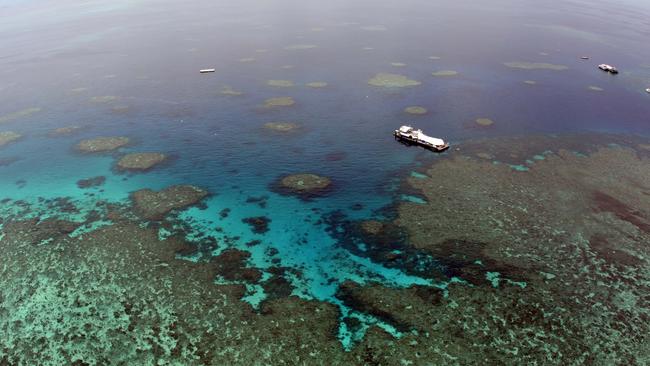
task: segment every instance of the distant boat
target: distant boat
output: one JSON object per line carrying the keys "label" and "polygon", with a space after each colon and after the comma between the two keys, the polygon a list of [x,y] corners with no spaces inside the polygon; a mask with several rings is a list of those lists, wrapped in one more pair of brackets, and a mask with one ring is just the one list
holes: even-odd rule
{"label": "distant boat", "polygon": [[418,145],[440,152],[446,150],[450,145],[443,140],[438,138],[431,137],[425,134],[419,129],[415,129],[411,126],[403,125],[398,129],[394,131],[394,136],[396,139],[409,144],[413,144]]}
{"label": "distant boat", "polygon": [[202,69],[198,72],[203,73],[210,73],[215,72],[215,69],[213,68],[209,68],[211,69]]}
{"label": "distant boat", "polygon": [[650,93],[650,88],[646,88],[645,91],[648,93]]}
{"label": "distant boat", "polygon": [[598,68],[604,71],[608,72],[612,74],[618,74],[618,71],[616,67],[606,64],[602,64],[598,65]]}
{"label": "distant boat", "polygon": [[589,60],[590,57],[588,56],[582,56],[581,59],[584,60]]}

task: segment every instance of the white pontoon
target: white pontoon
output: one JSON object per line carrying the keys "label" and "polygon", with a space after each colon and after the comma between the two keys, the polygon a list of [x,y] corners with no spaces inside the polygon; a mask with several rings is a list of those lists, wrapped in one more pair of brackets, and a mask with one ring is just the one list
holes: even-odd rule
{"label": "white pontoon", "polygon": [[600,69],[604,71],[608,72],[612,74],[618,74],[618,71],[616,67],[606,64],[601,64],[597,67]]}
{"label": "white pontoon", "polygon": [[446,150],[450,145],[441,139],[428,136],[419,129],[414,129],[413,127],[405,125],[394,131],[395,138],[403,142],[411,144],[415,144],[438,151],[442,151]]}

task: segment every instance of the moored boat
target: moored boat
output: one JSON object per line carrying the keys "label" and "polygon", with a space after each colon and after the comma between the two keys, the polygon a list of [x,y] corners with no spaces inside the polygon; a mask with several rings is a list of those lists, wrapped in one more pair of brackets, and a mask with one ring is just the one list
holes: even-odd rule
{"label": "moored boat", "polygon": [[394,136],[396,139],[409,144],[414,144],[422,146],[433,150],[438,152],[443,151],[449,148],[449,144],[443,140],[438,138],[432,137],[425,134],[419,129],[415,129],[411,126],[403,125],[398,129],[394,131]]}
{"label": "moored boat", "polygon": [[618,74],[618,71],[616,67],[606,64],[602,64],[598,65],[598,68],[606,72],[608,72],[612,74]]}

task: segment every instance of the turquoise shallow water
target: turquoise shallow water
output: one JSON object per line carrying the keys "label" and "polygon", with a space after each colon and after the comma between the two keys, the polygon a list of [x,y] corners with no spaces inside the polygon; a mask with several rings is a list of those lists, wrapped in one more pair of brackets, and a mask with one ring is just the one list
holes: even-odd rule
{"label": "turquoise shallow water", "polygon": [[[334,296],[339,284],[349,279],[362,283],[375,280],[397,288],[414,284],[445,285],[395,268],[388,268],[341,246],[323,218],[337,210],[348,219],[384,218],[382,209],[399,199],[418,203],[421,198],[396,192],[400,177],[408,175],[416,159],[437,159],[428,152],[394,143],[390,131],[408,121],[461,147],[464,140],[488,136],[586,131],[646,133],[650,101],[641,88],[650,81],[647,21],[637,18],[632,9],[615,14],[600,12],[571,13],[580,3],[527,5],[523,2],[499,1],[487,5],[437,4],[422,1],[388,4],[334,2],[323,7],[288,0],[254,8],[252,3],[203,2],[190,8],[175,3],[123,2],[61,3],[56,13],[48,1],[5,4],[0,49],[7,50],[1,57],[0,116],[37,106],[41,111],[1,123],[0,128],[24,134],[22,139],[0,149],[0,158],[18,158],[14,163],[0,167],[0,191],[3,197],[34,202],[37,198],[70,197],[90,208],[97,199],[126,203],[129,193],[142,188],[161,189],[173,184],[190,183],[207,189],[214,195],[206,201],[207,208],[191,208],[179,215],[198,232],[216,237],[221,244],[214,255],[231,246],[251,252],[250,264],[261,269],[279,265],[301,271],[302,277],[291,278],[295,295],[342,304]],[[161,151],[174,157],[169,163],[146,174],[117,174],[113,168],[115,157],[81,155],[72,148],[80,139],[112,135],[129,136],[134,143],[118,152]],[[332,178],[335,187],[331,195],[308,202],[275,193],[270,189],[280,176],[306,171]],[[378,72],[398,73],[423,83],[417,87],[384,90],[366,84]],[[508,69],[503,63],[514,61],[538,62],[567,65],[566,71]],[[287,120],[301,124],[301,132],[284,135],[264,130],[264,123]],[[76,186],[76,180],[105,175],[108,181],[91,197]],[[241,219],[263,215],[270,220],[268,233],[256,234]],[[70,125],[87,126],[80,133],[66,137],[47,137],[49,130]],[[292,96],[297,103],[290,107],[264,108],[266,98]],[[251,286],[244,300],[256,307],[265,297],[262,288]],[[595,63],[614,62],[623,72],[616,77],[597,71]],[[430,110],[425,116],[408,116],[402,109],[417,104]],[[286,88],[267,86],[268,79],[292,80],[295,86]],[[347,346],[354,337],[341,323],[340,338]],[[457,77],[433,77],[432,72],[455,69]],[[474,121],[487,116],[496,124],[482,129]],[[220,93],[226,85],[245,94],[227,97]],[[319,90],[304,84],[318,80],[329,83]],[[216,67],[215,74],[198,74],[203,67]],[[266,207],[247,200],[266,196]],[[92,97],[115,96],[110,102],[95,102]],[[369,324],[378,321],[361,314],[352,314]],[[291,49],[293,45],[315,45],[307,49]],[[591,85],[605,89],[601,93],[587,89]],[[230,209],[228,218],[220,218],[220,211]],[[261,240],[259,246],[247,247],[251,240]],[[588,62],[578,59],[583,53],[592,57]],[[277,248],[277,255],[268,256],[269,248]],[[511,168],[525,172],[528,168],[517,165]]]}

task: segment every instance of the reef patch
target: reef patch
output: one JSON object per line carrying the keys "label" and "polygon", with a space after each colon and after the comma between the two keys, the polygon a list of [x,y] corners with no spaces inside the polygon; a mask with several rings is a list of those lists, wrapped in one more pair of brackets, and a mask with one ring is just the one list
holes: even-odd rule
{"label": "reef patch", "polygon": [[22,136],[21,134],[11,131],[1,131],[0,134],[0,147],[2,147],[8,144],[16,141],[19,140]]}
{"label": "reef patch", "polygon": [[299,174],[288,175],[279,179],[279,180],[275,185],[275,190],[282,194],[294,195],[306,200],[324,195],[329,192],[332,187],[332,182],[329,178],[310,173],[301,173]]}
{"label": "reef patch", "polygon": [[164,219],[165,216],[173,210],[179,210],[196,204],[208,196],[208,192],[198,187],[190,185],[174,185],[158,192],[148,189],[139,190],[131,194],[131,199],[133,203],[135,212],[141,217],[145,219],[158,221]]}
{"label": "reef patch", "polygon": [[167,158],[166,154],[151,152],[145,152],[141,153],[133,153],[127,154],[120,158],[116,164],[118,170],[127,171],[138,171],[140,172],[147,171],[153,168],[157,165],[165,161]]}
{"label": "reef patch", "polygon": [[269,108],[276,107],[287,107],[292,106],[295,104],[295,100],[291,97],[276,97],[272,98],[266,99],[264,103],[265,107]]}
{"label": "reef patch", "polygon": [[128,137],[98,137],[98,138],[82,140],[76,145],[76,149],[81,152],[86,153],[97,153],[110,152],[116,150],[129,144],[130,140]]}
{"label": "reef patch", "polygon": [[378,73],[372,78],[368,82],[369,85],[380,87],[389,88],[402,88],[406,87],[417,86],[421,84],[421,82],[414,80],[402,75],[389,73]]}
{"label": "reef patch", "polygon": [[528,70],[542,70],[563,71],[569,68],[566,66],[547,63],[531,62],[507,62],[503,64],[510,68]]}

